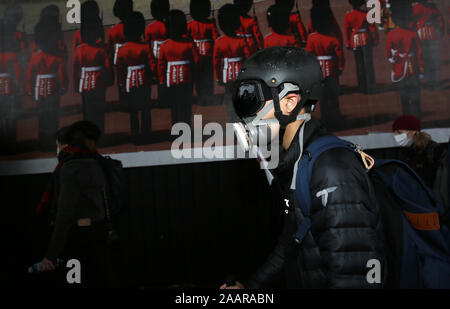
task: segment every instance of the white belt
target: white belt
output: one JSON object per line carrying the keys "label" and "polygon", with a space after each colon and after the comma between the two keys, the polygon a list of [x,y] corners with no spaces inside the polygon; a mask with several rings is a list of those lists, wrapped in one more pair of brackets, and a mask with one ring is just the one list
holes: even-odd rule
{"label": "white belt", "polygon": [[227,79],[228,67],[230,63],[240,62],[244,59],[241,57],[235,57],[233,58],[224,58],[223,78],[223,82],[226,83]]}
{"label": "white belt", "polygon": [[54,78],[57,76],[54,74],[38,74],[36,78],[35,94],[35,98],[37,102],[39,98],[39,90],[40,80],[43,79],[47,79]]}
{"label": "white belt", "polygon": [[[391,72],[391,80],[394,84],[395,83],[399,82],[404,79],[406,75],[409,62],[407,59],[405,62],[403,74],[399,79],[395,79],[394,75],[394,71]],[[399,57],[404,58],[407,56],[409,56],[409,57],[414,55],[414,53],[410,53],[408,54],[404,53],[400,53],[399,54],[397,50],[391,49],[392,57],[388,59],[390,63],[395,63],[394,56],[398,53]]]}
{"label": "white belt", "polygon": [[190,64],[190,61],[186,60],[182,60],[184,61],[174,61],[168,62],[167,66],[166,81],[167,87],[170,87],[170,79],[171,67],[174,66],[185,65]]}
{"label": "white belt", "polygon": [[11,75],[8,73],[0,73],[0,78],[10,77],[9,76]]}
{"label": "white belt", "polygon": [[362,28],[357,31],[358,33],[367,32],[367,29],[366,28]]}
{"label": "white belt", "polygon": [[238,37],[251,38],[253,37],[253,34],[244,34],[240,33],[242,34],[237,34]]}
{"label": "white belt", "polygon": [[85,76],[86,72],[94,72],[99,71],[103,68],[101,66],[98,66],[94,67],[82,67],[82,71],[79,86],[79,92],[81,93],[83,89],[83,83]]}
{"label": "white belt", "polygon": [[194,40],[195,43],[212,42],[212,40],[210,39],[201,39],[199,40]]}
{"label": "white belt", "polygon": [[158,50],[159,45],[160,45],[166,42],[168,40],[160,41],[155,40],[154,42],[153,49],[153,53],[156,59],[159,55]]}
{"label": "white belt", "polygon": [[121,44],[117,43],[118,44],[115,44],[114,62],[114,66],[117,62],[117,57],[119,49],[125,44]]}
{"label": "white belt", "polygon": [[126,92],[129,93],[130,91],[130,81],[132,72],[136,70],[144,69],[145,67],[144,63],[143,65],[129,66],[128,68],[126,84]]}
{"label": "white belt", "polygon": [[333,58],[333,56],[317,56],[317,60],[321,61],[322,60],[332,60]]}

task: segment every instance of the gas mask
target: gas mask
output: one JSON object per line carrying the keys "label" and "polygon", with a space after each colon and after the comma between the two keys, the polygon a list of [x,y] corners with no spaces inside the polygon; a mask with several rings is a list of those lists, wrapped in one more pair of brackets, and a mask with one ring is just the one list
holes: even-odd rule
{"label": "gas mask", "polygon": [[408,147],[412,145],[412,139],[408,138],[407,134],[405,133],[400,134],[394,135],[394,138],[397,144],[402,147]]}

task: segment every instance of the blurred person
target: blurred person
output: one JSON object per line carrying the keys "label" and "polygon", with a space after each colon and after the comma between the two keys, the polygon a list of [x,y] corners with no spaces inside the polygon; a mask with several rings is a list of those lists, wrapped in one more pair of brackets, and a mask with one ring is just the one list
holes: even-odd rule
{"label": "blurred person", "polygon": [[33,53],[28,66],[27,73],[27,93],[34,98],[37,106],[39,125],[38,129],[40,149],[45,152],[53,147],[53,134],[57,131],[60,105],[60,97],[67,92],[68,82],[66,63],[65,56],[61,53],[59,33],[61,29],[55,28],[54,20],[43,18],[38,23],[35,28],[35,40],[37,50]]}
{"label": "blurred person", "polygon": [[232,104],[232,95],[231,91],[233,82],[236,80],[242,64],[244,60],[250,56],[250,51],[244,38],[236,36],[236,30],[240,27],[240,19],[234,4],[226,4],[221,7],[218,12],[218,20],[219,26],[224,35],[216,40],[214,48],[213,60],[216,80],[218,84],[225,87],[225,93],[223,99],[229,119],[229,120],[233,122],[238,119],[234,111]]}
{"label": "blurred person", "polygon": [[[306,44],[308,34],[302,20],[298,6],[298,0],[275,0],[275,4],[286,9],[289,13],[289,27],[287,32],[294,35],[301,44],[301,46],[305,46]],[[294,6],[294,2],[297,7],[295,12],[292,12]]]}
{"label": "blurred person", "polygon": [[161,45],[158,60],[158,72],[159,82],[161,86],[165,85],[167,95],[166,99],[172,111],[172,125],[181,122],[191,124],[193,97],[193,89],[196,72],[199,62],[199,56],[195,44],[191,39],[187,38],[187,25],[185,13],[180,10],[170,10],[169,17],[167,23],[168,35],[169,39]]}
{"label": "blurred person", "polygon": [[364,0],[349,0],[349,2],[354,9],[346,14],[344,23],[346,43],[346,47],[354,52],[357,71],[357,80],[360,91],[367,93],[372,93],[375,89],[375,82],[376,84],[373,60],[373,47],[377,45],[379,41],[376,25],[367,23],[367,14]]}
{"label": "blurred person", "polygon": [[[89,0],[82,3],[80,9],[80,18],[81,24],[91,22],[96,22],[100,21],[101,24],[103,22],[102,21],[100,17],[100,10],[97,2],[93,0]],[[77,47],[83,43],[84,42],[82,37],[81,30],[77,30],[74,34],[73,39],[73,51],[75,51]]]}
{"label": "blurred person", "polygon": [[[108,286],[108,252],[106,240],[105,213],[105,201],[104,192],[106,185],[106,180],[102,167],[98,161],[99,155],[96,148],[96,144],[100,137],[100,130],[93,123],[86,121],[81,121],[71,125],[65,133],[64,140],[69,144],[65,145],[57,144],[59,151],[58,155],[59,165],[54,182],[57,187],[56,206],[54,226],[46,252],[40,266],[42,271],[55,270],[55,262],[59,257],[65,260],[76,259],[81,263],[81,284],[74,287],[104,288]],[[60,285],[65,286],[67,283],[64,276]]]}
{"label": "blurred person", "polygon": [[144,41],[145,21],[143,14],[139,12],[134,12],[124,21],[124,33],[127,41],[119,50],[117,56],[117,72],[119,88],[121,95],[121,104],[126,107],[130,114],[130,123],[131,139],[134,144],[138,144],[149,141],[152,129],[151,122],[151,86],[153,81],[156,77],[156,61],[150,49],[149,45]]}
{"label": "blurred person", "polygon": [[249,13],[253,5],[254,5],[253,0],[233,0],[233,3],[237,6],[235,7],[240,14],[241,26],[237,31],[237,35],[246,39],[250,53],[253,53],[260,49],[264,48],[264,39],[258,24],[258,20],[256,16],[250,16]]}
{"label": "blurred person", "polygon": [[[315,7],[326,9],[330,11],[332,16],[333,16],[333,27],[332,34],[340,41],[341,45],[344,45],[344,39],[342,31],[331,9],[329,0],[313,0],[312,3],[312,8],[317,8]],[[315,32],[316,32],[316,28],[315,30],[312,25],[312,21],[310,20],[308,27],[308,34]]]}
{"label": "blurred person", "polygon": [[326,127],[330,130],[338,129],[343,123],[343,118],[339,106],[339,96],[340,92],[339,77],[342,73],[344,69],[345,60],[342,46],[338,39],[332,35],[333,24],[333,20],[329,10],[321,8],[315,7],[311,9],[311,18],[313,27],[318,32],[314,32],[309,35],[306,48],[307,51],[315,55],[320,64],[322,70],[324,81],[324,96],[320,102],[321,120]]}
{"label": "blurred person", "polygon": [[422,178],[427,186],[432,189],[435,182],[437,169],[444,159],[445,150],[443,146],[433,141],[430,135],[421,131],[421,123],[419,119],[412,115],[404,115],[397,118],[392,125],[392,129],[396,143],[402,148],[400,159],[412,167]]}
{"label": "blurred person", "polygon": [[420,119],[421,115],[420,96],[421,96],[420,81],[420,74],[423,73],[424,63],[422,59],[422,47],[417,32],[411,27],[412,13],[412,8],[409,0],[404,0],[392,6],[392,16],[393,20],[398,27],[387,34],[386,53],[388,59],[393,65],[393,70],[391,74],[391,79],[393,83],[397,84],[401,100],[403,114],[410,114]]}
{"label": "blurred person", "polygon": [[213,57],[214,43],[219,35],[216,26],[215,20],[210,18],[211,12],[211,4],[210,0],[191,0],[190,5],[190,13],[193,19],[187,26],[189,36],[194,40],[199,56],[199,65],[195,79],[196,81],[195,86],[197,97],[197,104],[205,106],[210,105],[214,105],[214,80]]}
{"label": "blurred person", "polygon": [[416,27],[422,46],[424,66],[424,74],[427,88],[432,90],[441,89],[441,74],[440,67],[441,63],[440,58],[440,40],[445,36],[445,23],[442,15],[434,3],[429,0],[418,0],[413,6],[413,18],[416,23]]}
{"label": "blurred person", "polygon": [[294,46],[301,47],[302,44],[298,37],[288,31],[290,26],[289,25],[289,12],[284,7],[277,5],[271,5],[268,9],[266,14],[269,27],[270,27],[271,31],[264,39],[264,48],[276,46]]}
{"label": "blurred person", "polygon": [[93,20],[82,20],[81,27],[82,43],[74,50],[73,67],[73,75],[74,89],[82,95],[82,103],[83,119],[92,121],[99,127],[102,133],[104,132],[104,122],[106,110],[106,87],[113,85],[113,72],[104,42],[104,29],[100,18]]}
{"label": "blurred person", "polygon": [[[21,65],[23,71],[25,71],[29,59],[29,55],[28,44],[24,30],[23,28],[22,31],[18,30],[19,25],[23,20],[23,10],[20,4],[14,2],[7,6],[4,11],[3,18],[0,22],[5,26],[4,30],[13,33],[13,37],[8,39],[10,44],[18,46],[18,58]],[[24,28],[24,24],[22,27]]]}
{"label": "blurred person", "polygon": [[[166,26],[167,20],[169,14],[170,8],[169,0],[152,0],[150,6],[150,10],[151,14],[154,19],[146,28],[145,33],[145,39],[148,43],[155,59],[157,60],[159,56],[159,52],[161,44],[165,42],[168,38]],[[157,107],[168,107],[168,103],[166,100],[167,95],[165,94],[166,87],[158,84],[157,103]],[[157,79],[159,80],[159,76]]]}

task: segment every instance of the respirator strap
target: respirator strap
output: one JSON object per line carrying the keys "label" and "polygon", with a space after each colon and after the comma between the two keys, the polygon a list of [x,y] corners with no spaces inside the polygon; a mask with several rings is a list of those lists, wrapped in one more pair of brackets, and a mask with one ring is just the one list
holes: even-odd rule
{"label": "respirator strap", "polygon": [[291,189],[294,190],[296,189],[296,178],[298,169],[298,165],[301,159],[303,154],[304,140],[304,130],[307,122],[311,119],[311,115],[309,113],[307,114],[303,114],[298,116],[296,120],[298,120],[305,119],[305,120],[300,129],[299,138],[300,154],[294,165],[291,185]]}

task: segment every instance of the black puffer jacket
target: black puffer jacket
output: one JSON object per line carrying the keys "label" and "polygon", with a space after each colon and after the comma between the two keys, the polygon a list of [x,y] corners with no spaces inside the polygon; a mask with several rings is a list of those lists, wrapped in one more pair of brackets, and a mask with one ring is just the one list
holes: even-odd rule
{"label": "black puffer jacket", "polygon": [[[381,284],[368,284],[366,277],[370,269],[366,266],[369,260],[378,259],[382,266],[382,273],[384,264],[381,221],[372,186],[363,165],[356,155],[345,149],[332,149],[322,154],[317,160],[313,168],[313,173],[310,185],[312,199],[311,208],[312,229],[300,246],[294,240],[294,235],[301,220],[301,215],[295,197],[295,192],[290,188],[293,165],[299,154],[298,132],[289,149],[282,154],[279,167],[276,171],[278,182],[282,189],[286,215],[283,230],[277,246],[267,260],[245,284],[247,288],[256,288],[269,287],[272,281],[279,273],[284,271],[288,288],[380,288]],[[313,141],[319,137],[327,134],[318,121],[313,119],[305,125],[304,140],[305,149]],[[321,197],[315,197],[318,192],[331,187],[337,187],[335,191],[329,194],[327,203],[323,206]]]}

